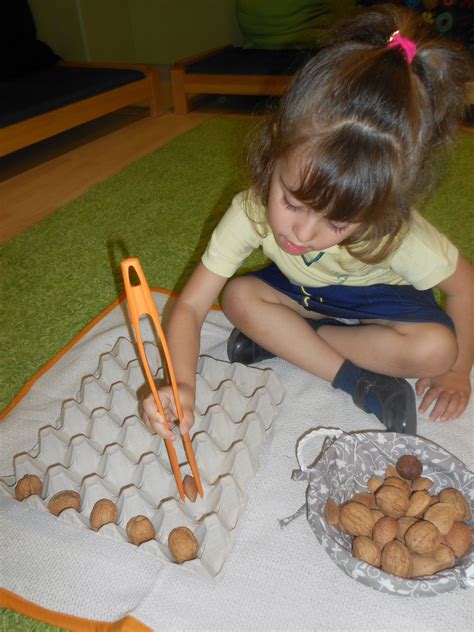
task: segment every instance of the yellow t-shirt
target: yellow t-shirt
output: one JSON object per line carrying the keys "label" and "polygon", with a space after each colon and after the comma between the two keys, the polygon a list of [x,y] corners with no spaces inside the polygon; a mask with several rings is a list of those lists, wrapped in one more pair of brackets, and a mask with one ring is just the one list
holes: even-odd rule
{"label": "yellow t-shirt", "polygon": [[262,238],[244,212],[244,192],[235,196],[231,205],[214,231],[201,261],[210,271],[225,277],[231,277],[254,249],[261,247],[266,256],[274,262],[285,276],[293,283],[300,286],[313,287],[341,284],[352,286],[367,286],[375,284],[412,285],[420,290],[432,288],[453,274],[457,266],[458,250],[451,242],[417,212],[413,210],[410,226],[397,249],[383,262],[376,264],[366,264],[352,257],[343,246],[335,245],[321,252],[312,252],[301,256],[289,255],[278,246],[271,231]]}

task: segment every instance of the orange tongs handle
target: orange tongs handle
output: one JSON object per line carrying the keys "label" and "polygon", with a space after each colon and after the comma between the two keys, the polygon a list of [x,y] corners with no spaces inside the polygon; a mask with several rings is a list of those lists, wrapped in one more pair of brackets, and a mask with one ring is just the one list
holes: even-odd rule
{"label": "orange tongs handle", "polygon": [[[156,306],[138,258],[129,258],[121,261],[121,268],[128,304],[131,322],[136,338],[141,359],[149,387],[153,395],[157,408],[165,423],[170,429],[171,425],[165,414],[148,362],[140,331],[139,321],[141,316],[148,315],[151,319],[155,327],[161,343],[165,357],[179,420],[181,423],[183,415],[173,365]],[[203,497],[203,491],[200,476],[190,438],[187,432],[183,437],[185,451],[199,494]],[[170,462],[181,500],[184,500],[184,492],[182,478],[173,442],[165,440]],[[135,285],[130,282],[130,272],[133,268],[140,283]]]}

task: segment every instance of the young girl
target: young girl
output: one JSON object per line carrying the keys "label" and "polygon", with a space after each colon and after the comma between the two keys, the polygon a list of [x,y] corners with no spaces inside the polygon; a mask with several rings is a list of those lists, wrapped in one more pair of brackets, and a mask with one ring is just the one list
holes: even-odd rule
{"label": "young girl", "polygon": [[[296,76],[272,120],[266,125],[250,153],[251,189],[236,196],[213,234],[202,259],[175,304],[167,336],[176,371],[184,413],[180,431],[185,434],[194,422],[195,376],[201,325],[223,287],[222,306],[235,328],[228,341],[229,360],[250,364],[277,355],[349,394],[357,406],[377,416],[390,430],[416,434],[416,399],[406,377],[417,378],[416,393],[423,397],[419,409],[422,413],[433,403],[430,420],[449,420],[461,415],[470,397],[472,268],[455,247],[412,208],[416,200],[430,185],[430,161],[434,150],[453,139],[464,110],[464,88],[470,68],[462,50],[429,35],[414,13],[387,5],[352,18],[337,29],[335,42],[309,61]],[[261,246],[272,263],[263,270],[228,281],[252,250]],[[172,440],[175,435],[164,427],[151,396],[144,401],[144,422],[162,436]],[[168,387],[160,391],[169,419],[176,419],[176,409]],[[437,307],[432,290],[436,285],[446,294],[446,313]]]}

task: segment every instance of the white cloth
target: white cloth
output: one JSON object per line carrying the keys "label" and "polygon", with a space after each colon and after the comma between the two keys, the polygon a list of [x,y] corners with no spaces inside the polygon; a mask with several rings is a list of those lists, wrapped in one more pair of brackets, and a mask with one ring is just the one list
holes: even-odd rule
{"label": "white cloth", "polygon": [[[358,410],[343,393],[276,358],[261,364],[275,369],[287,391],[271,442],[264,447],[258,471],[248,485],[248,505],[238,524],[234,546],[220,577],[214,582],[190,573],[186,568],[164,563],[132,546],[65,524],[47,514],[23,507],[20,503],[0,497],[0,586],[48,609],[95,620],[113,621],[129,613],[155,630],[292,630],[364,631],[393,630],[442,631],[454,629],[460,632],[472,630],[473,591],[461,590],[430,599],[406,599],[377,593],[343,574],[320,547],[304,516],[282,530],[277,520],[292,513],[305,502],[305,483],[290,480],[292,470],[298,467],[295,450],[297,440],[307,429],[318,426],[338,427],[346,431],[382,428],[375,418]],[[111,349],[119,336],[129,336],[122,309],[119,305],[97,324],[40,379],[0,426],[0,477],[11,473],[14,454],[32,449],[36,442],[38,429],[57,418],[62,400],[76,395],[81,377],[96,370],[99,354]],[[472,404],[461,419],[445,424],[419,419],[419,434],[445,447],[473,470]],[[201,351],[219,359],[225,359],[225,345],[231,326],[221,312],[211,312],[204,326]],[[161,313],[167,297],[155,294]]]}

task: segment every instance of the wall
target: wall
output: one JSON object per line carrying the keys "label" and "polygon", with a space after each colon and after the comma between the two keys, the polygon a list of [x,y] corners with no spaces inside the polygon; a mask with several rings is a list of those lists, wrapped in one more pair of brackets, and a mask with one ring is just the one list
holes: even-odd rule
{"label": "wall", "polygon": [[86,55],[76,0],[62,0],[58,1],[50,0],[28,0],[36,23],[39,38],[47,42],[62,58],[73,60],[84,60]]}
{"label": "wall", "polygon": [[37,25],[39,39],[45,40],[63,59],[80,61],[129,62],[169,65],[176,61],[207,49],[231,43],[238,43],[240,37],[235,15],[235,0],[28,0]]}

